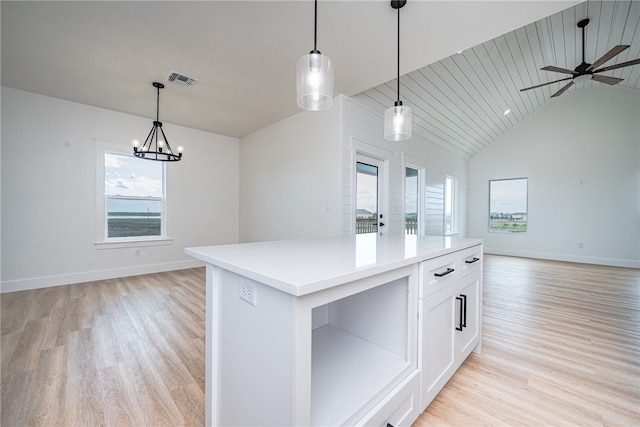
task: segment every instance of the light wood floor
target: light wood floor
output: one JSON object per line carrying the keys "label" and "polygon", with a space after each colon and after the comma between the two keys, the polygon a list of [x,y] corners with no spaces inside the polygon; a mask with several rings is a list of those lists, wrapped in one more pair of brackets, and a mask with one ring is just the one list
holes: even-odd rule
{"label": "light wood floor", "polygon": [[[115,426],[204,425],[204,269],[194,269],[6,294],[1,295],[1,426]],[[416,422],[415,427],[438,425],[463,426],[496,425],[593,425],[640,426],[640,270],[491,256],[485,256],[483,354],[471,356]]]}

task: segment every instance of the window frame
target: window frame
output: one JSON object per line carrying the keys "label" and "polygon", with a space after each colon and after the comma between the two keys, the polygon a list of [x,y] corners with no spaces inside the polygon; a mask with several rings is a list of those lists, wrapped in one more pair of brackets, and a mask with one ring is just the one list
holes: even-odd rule
{"label": "window frame", "polygon": [[[127,157],[134,157],[130,145],[105,141],[95,140],[96,153],[96,238],[95,245],[97,249],[109,249],[169,245],[174,240],[168,236],[167,194],[166,165],[162,162],[162,169],[163,193],[162,197],[108,196],[105,192],[105,155],[110,154]],[[161,199],[161,235],[155,236],[107,237],[108,229],[107,198],[112,197],[131,199],[152,200]]]}

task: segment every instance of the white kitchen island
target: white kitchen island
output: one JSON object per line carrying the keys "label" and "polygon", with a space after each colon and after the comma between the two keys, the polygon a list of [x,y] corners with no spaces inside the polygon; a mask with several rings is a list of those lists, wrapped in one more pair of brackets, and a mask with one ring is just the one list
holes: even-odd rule
{"label": "white kitchen island", "polygon": [[206,425],[279,425],[310,425],[323,426],[346,425],[410,425],[471,351],[480,345],[482,242],[477,239],[425,236],[382,236],[369,234],[346,237],[279,241],[187,248],[185,253],[206,262]]}

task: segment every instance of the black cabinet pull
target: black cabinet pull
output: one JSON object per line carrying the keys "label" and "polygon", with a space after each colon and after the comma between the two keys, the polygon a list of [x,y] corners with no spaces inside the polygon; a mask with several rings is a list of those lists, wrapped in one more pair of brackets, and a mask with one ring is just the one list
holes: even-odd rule
{"label": "black cabinet pull", "polygon": [[387,422],[387,427],[394,427],[392,424],[388,423]]}
{"label": "black cabinet pull", "polygon": [[442,277],[455,271],[453,268],[447,268],[447,270],[443,272],[439,273],[434,273],[434,276],[438,277]]}
{"label": "black cabinet pull", "polygon": [[454,328],[458,331],[462,331],[463,329],[463,310],[464,312],[463,303],[463,298],[459,296],[456,296],[456,300],[460,301],[460,314],[459,325]]}
{"label": "black cabinet pull", "polygon": [[463,300],[463,313],[464,313],[462,317],[462,327],[465,328],[467,327],[466,323],[467,315],[467,295],[461,294],[460,295]]}
{"label": "black cabinet pull", "polygon": [[465,260],[465,263],[470,264],[472,264],[480,260],[479,258],[475,257],[469,260]]}

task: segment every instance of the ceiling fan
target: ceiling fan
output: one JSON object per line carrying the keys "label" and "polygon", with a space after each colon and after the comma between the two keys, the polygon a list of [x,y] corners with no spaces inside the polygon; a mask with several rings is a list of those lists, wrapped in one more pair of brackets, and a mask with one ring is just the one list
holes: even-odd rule
{"label": "ceiling fan", "polygon": [[569,74],[572,76],[561,79],[522,89],[519,91],[525,91],[567,80],[572,80],[565,85],[550,97],[556,97],[561,95],[577,82],[583,82],[588,80],[592,80],[614,86],[625,79],[601,75],[599,73],[629,66],[640,64],[640,59],[633,60],[610,66],[596,69],[631,46],[629,45],[618,45],[614,47],[591,65],[585,61],[585,28],[591,21],[587,18],[578,22],[577,26],[582,29],[582,63],[573,70],[552,66],[546,66],[540,70]]}

